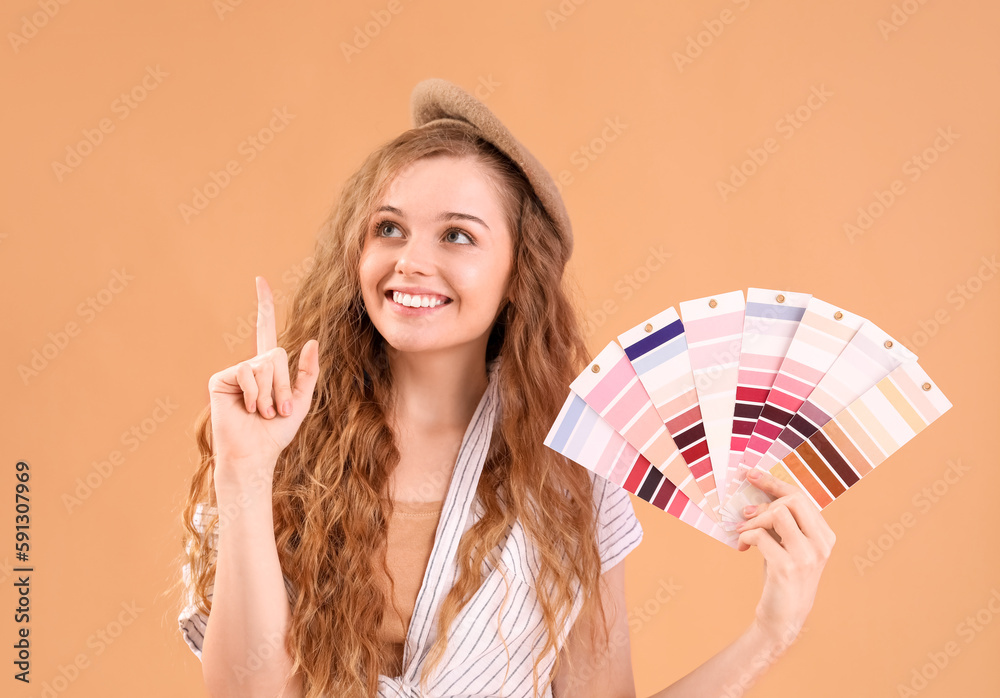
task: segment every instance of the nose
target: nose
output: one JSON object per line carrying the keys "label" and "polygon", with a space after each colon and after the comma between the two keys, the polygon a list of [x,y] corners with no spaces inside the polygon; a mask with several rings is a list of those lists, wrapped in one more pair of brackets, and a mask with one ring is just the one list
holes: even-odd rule
{"label": "nose", "polygon": [[429,236],[412,235],[399,250],[399,254],[395,265],[395,271],[404,275],[421,274],[428,274],[433,271],[435,264],[433,244],[433,239]]}

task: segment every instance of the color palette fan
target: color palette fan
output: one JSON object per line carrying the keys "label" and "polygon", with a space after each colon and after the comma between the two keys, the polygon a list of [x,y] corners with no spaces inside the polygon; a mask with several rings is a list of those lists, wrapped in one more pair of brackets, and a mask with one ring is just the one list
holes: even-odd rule
{"label": "color palette fan", "polygon": [[799,487],[819,509],[824,509],[952,406],[919,364],[915,355],[869,320],[805,293],[752,288],[681,302],[679,314],[672,306],[619,335],[617,343],[611,341],[570,385],[570,391],[544,442],[548,447],[729,546],[738,547],[736,529],[746,505],[766,503],[774,499],[745,480],[748,470],[756,467]]}

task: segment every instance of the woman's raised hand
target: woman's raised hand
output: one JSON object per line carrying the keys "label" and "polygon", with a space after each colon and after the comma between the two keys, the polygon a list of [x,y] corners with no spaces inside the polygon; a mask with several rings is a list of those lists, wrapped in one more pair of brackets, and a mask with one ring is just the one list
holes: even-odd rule
{"label": "woman's raised hand", "polygon": [[807,498],[801,489],[759,469],[750,469],[748,479],[752,485],[777,498],[771,502],[744,513],[748,519],[737,528],[741,551],[757,546],[765,558],[765,583],[761,599],[756,609],[755,622],[765,635],[779,644],[788,645],[798,635],[812,606],[822,572],[831,553],[836,537],[816,506]]}
{"label": "woman's raised hand", "polygon": [[236,464],[248,462],[273,468],[281,451],[290,443],[309,410],[319,373],[318,340],[310,339],[302,347],[294,387],[290,381],[287,352],[277,344],[273,295],[264,277],[257,276],[256,281],[258,307],[257,320],[257,352],[255,356],[212,375],[209,382],[213,447],[218,463]]}

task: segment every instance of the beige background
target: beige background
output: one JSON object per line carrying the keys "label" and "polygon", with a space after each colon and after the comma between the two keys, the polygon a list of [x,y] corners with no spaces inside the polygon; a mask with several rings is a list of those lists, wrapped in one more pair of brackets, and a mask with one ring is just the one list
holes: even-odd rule
{"label": "beige background", "polygon": [[[704,1],[675,3],[548,2],[482,3],[416,1],[277,4],[201,2],[144,3],[13,0],[1,11],[0,77],[6,93],[0,149],[0,269],[3,281],[2,461],[0,635],[0,694],[36,697],[65,670],[72,676],[57,696],[202,696],[199,664],[180,639],[173,600],[164,596],[179,548],[179,510],[196,457],[191,421],[207,399],[208,376],[253,352],[254,274],[264,274],[282,299],[293,288],[333,194],[369,151],[408,127],[408,92],[419,79],[442,76],[476,92],[562,181],[577,240],[571,266],[593,320],[588,342],[595,353],[622,330],[681,300],[756,286],[808,292],[870,318],[911,348],[956,407],[825,512],[839,539],[802,638],[753,691],[766,696],[896,696],[904,684],[923,697],[1000,694],[1000,621],[986,604],[1000,589],[996,457],[1000,282],[992,265],[998,252],[998,11],[992,3],[870,0],[822,3]],[[627,561],[634,665],[639,697],[661,689],[721,649],[749,623],[762,585],[759,553],[736,553],[634,498],[646,540]],[[18,458],[31,463],[31,686],[12,681],[14,469]],[[182,212],[232,159],[240,171],[188,221]],[[718,190],[737,167],[753,168],[750,150],[767,159],[728,196]],[[895,200],[855,236],[844,230],[893,190]],[[958,652],[936,671],[927,663],[951,641]],[[89,474],[97,486],[76,504],[66,504]],[[262,130],[267,143],[250,160],[246,141]],[[35,374],[21,375],[36,353],[49,357]],[[950,461],[963,464],[962,476],[945,483]],[[936,484],[940,494],[929,507],[920,492]],[[66,668],[81,654],[89,665],[75,675]],[[961,624],[981,610],[979,631]]]}

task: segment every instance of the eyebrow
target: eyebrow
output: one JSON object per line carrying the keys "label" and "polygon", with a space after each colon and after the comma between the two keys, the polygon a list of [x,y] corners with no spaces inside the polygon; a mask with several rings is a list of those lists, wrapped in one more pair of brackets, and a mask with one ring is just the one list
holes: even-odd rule
{"label": "eyebrow", "polygon": [[[452,220],[467,220],[475,222],[490,230],[489,226],[480,218],[470,214],[457,212],[445,211],[438,216],[437,221],[442,222]],[[394,206],[384,205],[377,209],[378,213],[384,211],[393,213],[401,217],[405,217],[402,211]]]}

